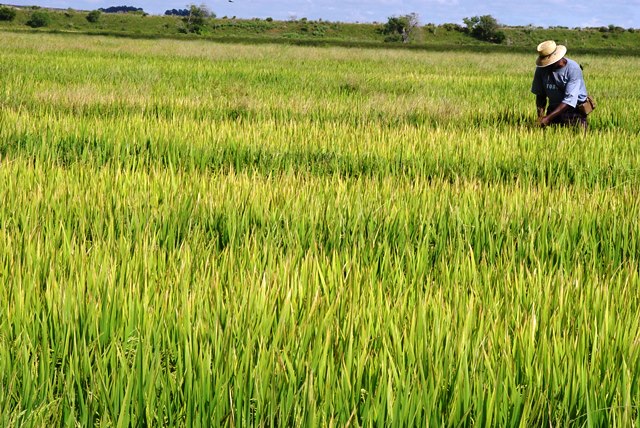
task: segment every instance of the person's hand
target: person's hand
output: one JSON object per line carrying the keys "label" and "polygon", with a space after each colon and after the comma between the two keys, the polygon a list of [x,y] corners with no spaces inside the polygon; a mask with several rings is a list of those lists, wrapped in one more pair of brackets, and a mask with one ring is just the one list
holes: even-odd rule
{"label": "person's hand", "polygon": [[541,127],[545,127],[549,125],[550,121],[551,120],[547,117],[549,116],[542,116],[538,118],[538,123]]}

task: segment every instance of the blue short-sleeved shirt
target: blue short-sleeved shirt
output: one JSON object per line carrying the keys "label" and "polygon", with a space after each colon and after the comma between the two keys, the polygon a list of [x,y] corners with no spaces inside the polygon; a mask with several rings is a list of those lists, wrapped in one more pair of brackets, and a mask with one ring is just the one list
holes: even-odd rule
{"label": "blue short-sleeved shirt", "polygon": [[553,70],[548,67],[537,67],[534,76],[531,92],[537,95],[546,96],[549,100],[549,104],[548,111],[553,111],[561,102],[575,108],[579,104],[583,103],[587,97],[587,90],[579,64],[567,57],[567,62],[566,66],[559,69]]}

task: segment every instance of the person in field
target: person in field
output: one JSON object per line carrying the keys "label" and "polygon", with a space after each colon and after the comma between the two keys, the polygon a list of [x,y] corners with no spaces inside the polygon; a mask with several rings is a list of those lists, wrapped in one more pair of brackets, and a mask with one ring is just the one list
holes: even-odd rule
{"label": "person in field", "polygon": [[578,125],[587,128],[587,114],[582,106],[587,100],[588,95],[582,72],[581,66],[575,61],[565,57],[568,48],[551,40],[540,43],[537,47],[538,57],[536,61],[536,68],[532,85],[531,92],[536,95],[536,102],[539,124],[544,127],[554,124],[563,125]]}

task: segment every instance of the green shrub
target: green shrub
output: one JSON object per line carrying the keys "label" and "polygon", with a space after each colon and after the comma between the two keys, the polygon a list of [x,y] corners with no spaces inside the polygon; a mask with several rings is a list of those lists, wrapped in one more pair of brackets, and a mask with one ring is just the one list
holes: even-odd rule
{"label": "green shrub", "polygon": [[437,31],[437,26],[434,24],[431,23],[424,26],[425,31],[426,31],[431,34],[433,34],[435,35]]}
{"label": "green shrub", "polygon": [[8,7],[0,7],[0,21],[13,21],[16,15],[16,13],[15,9]]}
{"label": "green shrub", "polygon": [[391,43],[395,43],[402,42],[403,40],[402,35],[398,34],[393,34],[389,35],[384,38],[384,42]]}
{"label": "green shrub", "polygon": [[463,21],[466,25],[468,33],[473,37],[479,40],[495,43],[502,43],[505,39],[505,34],[500,30],[500,26],[496,19],[489,15],[484,15],[482,16],[476,16],[469,18],[464,18]]}
{"label": "green shrub", "polygon": [[406,15],[389,17],[387,23],[383,25],[382,33],[388,36],[384,41],[390,42],[401,41],[406,43],[410,41],[418,25],[418,17],[416,13]]}
{"label": "green shrub", "polygon": [[48,13],[44,11],[37,10],[32,13],[29,20],[25,23],[29,26],[33,28],[45,27],[49,25],[51,21],[51,19]]}
{"label": "green shrub", "polygon": [[464,32],[464,27],[461,26],[461,25],[454,23],[446,23],[441,25],[441,27],[447,31],[451,31]]}
{"label": "green shrub", "polygon": [[99,21],[101,14],[102,13],[98,10],[94,10],[94,11],[89,12],[86,17],[87,21],[91,23],[96,23]]}
{"label": "green shrub", "polygon": [[201,34],[204,32],[207,21],[211,18],[215,18],[215,14],[211,11],[204,5],[199,6],[190,5],[189,11],[189,15],[184,17],[183,21],[188,32],[192,33]]}

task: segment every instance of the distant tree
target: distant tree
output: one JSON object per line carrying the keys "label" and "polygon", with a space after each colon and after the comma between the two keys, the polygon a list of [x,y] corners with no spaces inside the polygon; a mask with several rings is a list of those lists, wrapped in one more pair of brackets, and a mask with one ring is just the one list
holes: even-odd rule
{"label": "distant tree", "polygon": [[36,10],[31,14],[30,18],[26,23],[29,27],[35,28],[44,27],[49,25],[51,20],[49,14],[44,11]]}
{"label": "distant tree", "polygon": [[0,7],[0,21],[12,21],[14,20],[16,16],[16,12],[14,8],[6,7]]}
{"label": "distant tree", "polygon": [[189,16],[191,10],[187,9],[172,9],[170,10],[166,10],[165,12],[165,16],[179,16],[184,17]]}
{"label": "distant tree", "polygon": [[96,23],[99,21],[101,14],[102,13],[98,10],[94,10],[94,11],[89,12],[86,17],[87,21],[91,23]]}
{"label": "distant tree", "polygon": [[207,19],[216,17],[212,10],[211,12],[205,4],[198,6],[191,4],[189,7],[189,14],[183,18],[186,28],[188,32],[200,34],[204,30],[206,23]]}
{"label": "distant tree", "polygon": [[502,43],[505,39],[505,34],[500,29],[501,27],[496,19],[489,15],[484,15],[482,16],[476,16],[469,18],[464,18],[463,21],[467,28],[467,32],[473,37],[479,40],[495,43]]}
{"label": "distant tree", "polygon": [[437,33],[437,28],[438,28],[435,24],[431,23],[429,23],[424,26],[424,28],[425,30],[430,33],[436,35]]}
{"label": "distant tree", "polygon": [[384,24],[382,32],[388,36],[384,41],[401,41],[405,43],[409,42],[415,32],[415,30],[418,26],[418,15],[414,13],[402,16],[395,16],[389,17],[387,23]]}
{"label": "distant tree", "polygon": [[625,31],[624,28],[623,28],[619,26],[615,26],[614,24],[610,24],[608,27],[608,31],[612,33],[620,33]]}
{"label": "distant tree", "polygon": [[106,13],[118,13],[139,12],[144,12],[142,8],[138,8],[131,6],[114,6],[110,7],[97,9],[100,11]]}
{"label": "distant tree", "polygon": [[441,27],[447,31],[451,31],[464,32],[465,30],[462,26],[456,23],[445,23],[440,26]]}

